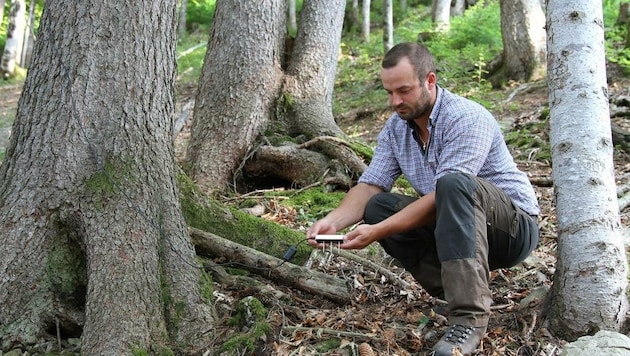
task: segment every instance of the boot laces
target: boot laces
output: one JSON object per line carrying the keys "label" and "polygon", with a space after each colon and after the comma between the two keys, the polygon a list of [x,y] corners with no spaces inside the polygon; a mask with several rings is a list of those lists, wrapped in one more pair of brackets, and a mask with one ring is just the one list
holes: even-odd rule
{"label": "boot laces", "polygon": [[448,333],[446,337],[446,341],[455,345],[460,345],[466,341],[472,334],[474,328],[456,324],[449,328]]}

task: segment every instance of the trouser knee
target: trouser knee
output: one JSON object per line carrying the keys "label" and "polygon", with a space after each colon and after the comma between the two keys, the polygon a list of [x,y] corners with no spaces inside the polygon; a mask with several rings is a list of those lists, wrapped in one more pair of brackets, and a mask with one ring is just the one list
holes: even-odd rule
{"label": "trouser knee", "polygon": [[388,192],[382,192],[384,193],[379,193],[371,197],[368,201],[365,208],[363,220],[368,224],[374,224],[384,220],[402,209],[416,199],[416,198]]}

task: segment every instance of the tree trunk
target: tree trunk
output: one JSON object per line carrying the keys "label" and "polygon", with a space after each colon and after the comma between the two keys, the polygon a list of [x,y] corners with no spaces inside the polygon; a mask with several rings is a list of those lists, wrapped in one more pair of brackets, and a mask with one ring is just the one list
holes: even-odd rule
{"label": "tree trunk", "polygon": [[432,21],[437,31],[448,31],[450,27],[450,6],[451,0],[432,0]]}
{"label": "tree trunk", "polygon": [[[238,178],[247,160],[255,160],[259,146],[267,144],[271,139],[262,136],[271,135],[313,138],[321,135],[346,137],[336,124],[332,115],[332,98],[338,53],[344,14],[345,1],[305,1],[301,10],[300,24],[289,62],[283,66],[281,62],[286,31],[285,1],[261,2],[230,1],[218,2],[202,74],[193,120],[191,139],[187,155],[190,176],[203,188],[212,191],[223,190]],[[268,166],[271,175],[284,170],[280,165]],[[240,44],[229,47],[225,43]]]}
{"label": "tree trunk", "polygon": [[5,47],[0,65],[0,71],[5,79],[12,77],[15,73],[16,67],[22,65],[20,63],[24,41],[24,34],[26,30],[26,9],[25,0],[13,0],[10,7]]}
{"label": "tree trunk", "polygon": [[27,23],[24,35],[23,46],[21,55],[20,64],[23,68],[28,68],[32,55],[32,51],[34,44],[35,17],[36,0],[30,0],[29,11],[27,19]]}
{"label": "tree trunk", "polygon": [[37,343],[47,334],[55,341],[58,332],[62,339],[81,337],[81,352],[85,355],[146,353],[157,354],[169,349],[182,354],[198,354],[202,346],[211,344],[213,323],[212,309],[201,294],[199,283],[201,270],[195,261],[195,254],[180,207],[175,181],[171,123],[174,107],[176,0],[155,0],[106,2],[91,0],[54,0],[46,2],[32,63],[22,93],[6,158],[0,167],[0,303],[0,337],[3,349]]}
{"label": "tree trunk", "polygon": [[502,57],[502,64],[492,75],[490,79],[494,87],[499,87],[508,80],[526,82],[533,81],[543,78],[546,73],[546,44],[545,15],[540,4],[539,0],[500,0],[502,38],[504,46]]}
{"label": "tree trunk", "polygon": [[212,190],[222,190],[229,184],[232,177],[246,155],[266,128],[274,109],[273,105],[280,92],[282,75],[281,60],[286,32],[284,0],[275,0],[266,2],[228,0],[217,3],[195,105],[190,142],[186,158],[191,164],[189,173],[200,186]]}
{"label": "tree trunk", "polygon": [[386,52],[394,46],[394,34],[393,11],[393,0],[383,0],[383,41],[384,53]]}
{"label": "tree trunk", "polygon": [[453,3],[452,10],[451,8],[450,16],[459,16],[463,15],[466,8],[466,1],[464,0],[455,0]]}
{"label": "tree trunk", "polygon": [[550,120],[553,168],[558,224],[558,257],[548,318],[553,330],[560,337],[571,341],[582,335],[592,334],[601,329],[619,330],[625,319],[627,308],[627,263],[617,203],[605,66],[604,31],[601,1],[588,1],[550,0],[547,5],[549,84]]}
{"label": "tree trunk", "polygon": [[181,0],[180,4],[178,20],[178,36],[179,38],[183,38],[186,34],[187,29],[187,4],[188,0]]}
{"label": "tree trunk", "polygon": [[0,23],[2,23],[4,18],[4,9],[6,2],[6,0],[0,0]]}
{"label": "tree trunk", "polygon": [[364,42],[368,43],[370,40],[371,13],[370,9],[371,5],[371,0],[362,0],[362,16],[363,20],[362,25],[362,37]]}

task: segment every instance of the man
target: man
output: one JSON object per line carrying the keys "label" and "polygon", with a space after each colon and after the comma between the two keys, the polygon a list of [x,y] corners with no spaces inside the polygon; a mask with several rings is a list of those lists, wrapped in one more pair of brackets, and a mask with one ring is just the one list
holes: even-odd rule
{"label": "man", "polygon": [[[449,328],[433,349],[433,355],[451,355],[454,348],[465,355],[475,351],[486,330],[490,314],[491,294],[488,283],[489,270],[514,266],[525,259],[537,245],[539,233],[537,222],[539,208],[534,191],[526,175],[517,168],[494,117],[481,105],[456,95],[437,85],[436,71],[433,57],[424,46],[416,43],[402,43],[389,50],[382,61],[381,79],[395,113],[389,119],[380,133],[372,161],[355,186],[350,190],[337,208],[311,226],[307,233],[310,245],[320,247],[314,239],[317,234],[333,234],[358,222],[364,222],[344,236],[343,249],[361,249],[377,241],[412,274],[427,292],[448,302]],[[418,198],[389,193],[397,177],[403,174],[419,195]]]}

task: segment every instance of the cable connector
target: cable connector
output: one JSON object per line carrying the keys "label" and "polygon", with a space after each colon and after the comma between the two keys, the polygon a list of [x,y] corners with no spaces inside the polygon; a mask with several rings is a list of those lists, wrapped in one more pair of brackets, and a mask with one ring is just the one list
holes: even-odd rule
{"label": "cable connector", "polygon": [[289,262],[297,252],[297,247],[295,246],[291,246],[285,253],[283,257],[283,260],[287,262]]}

